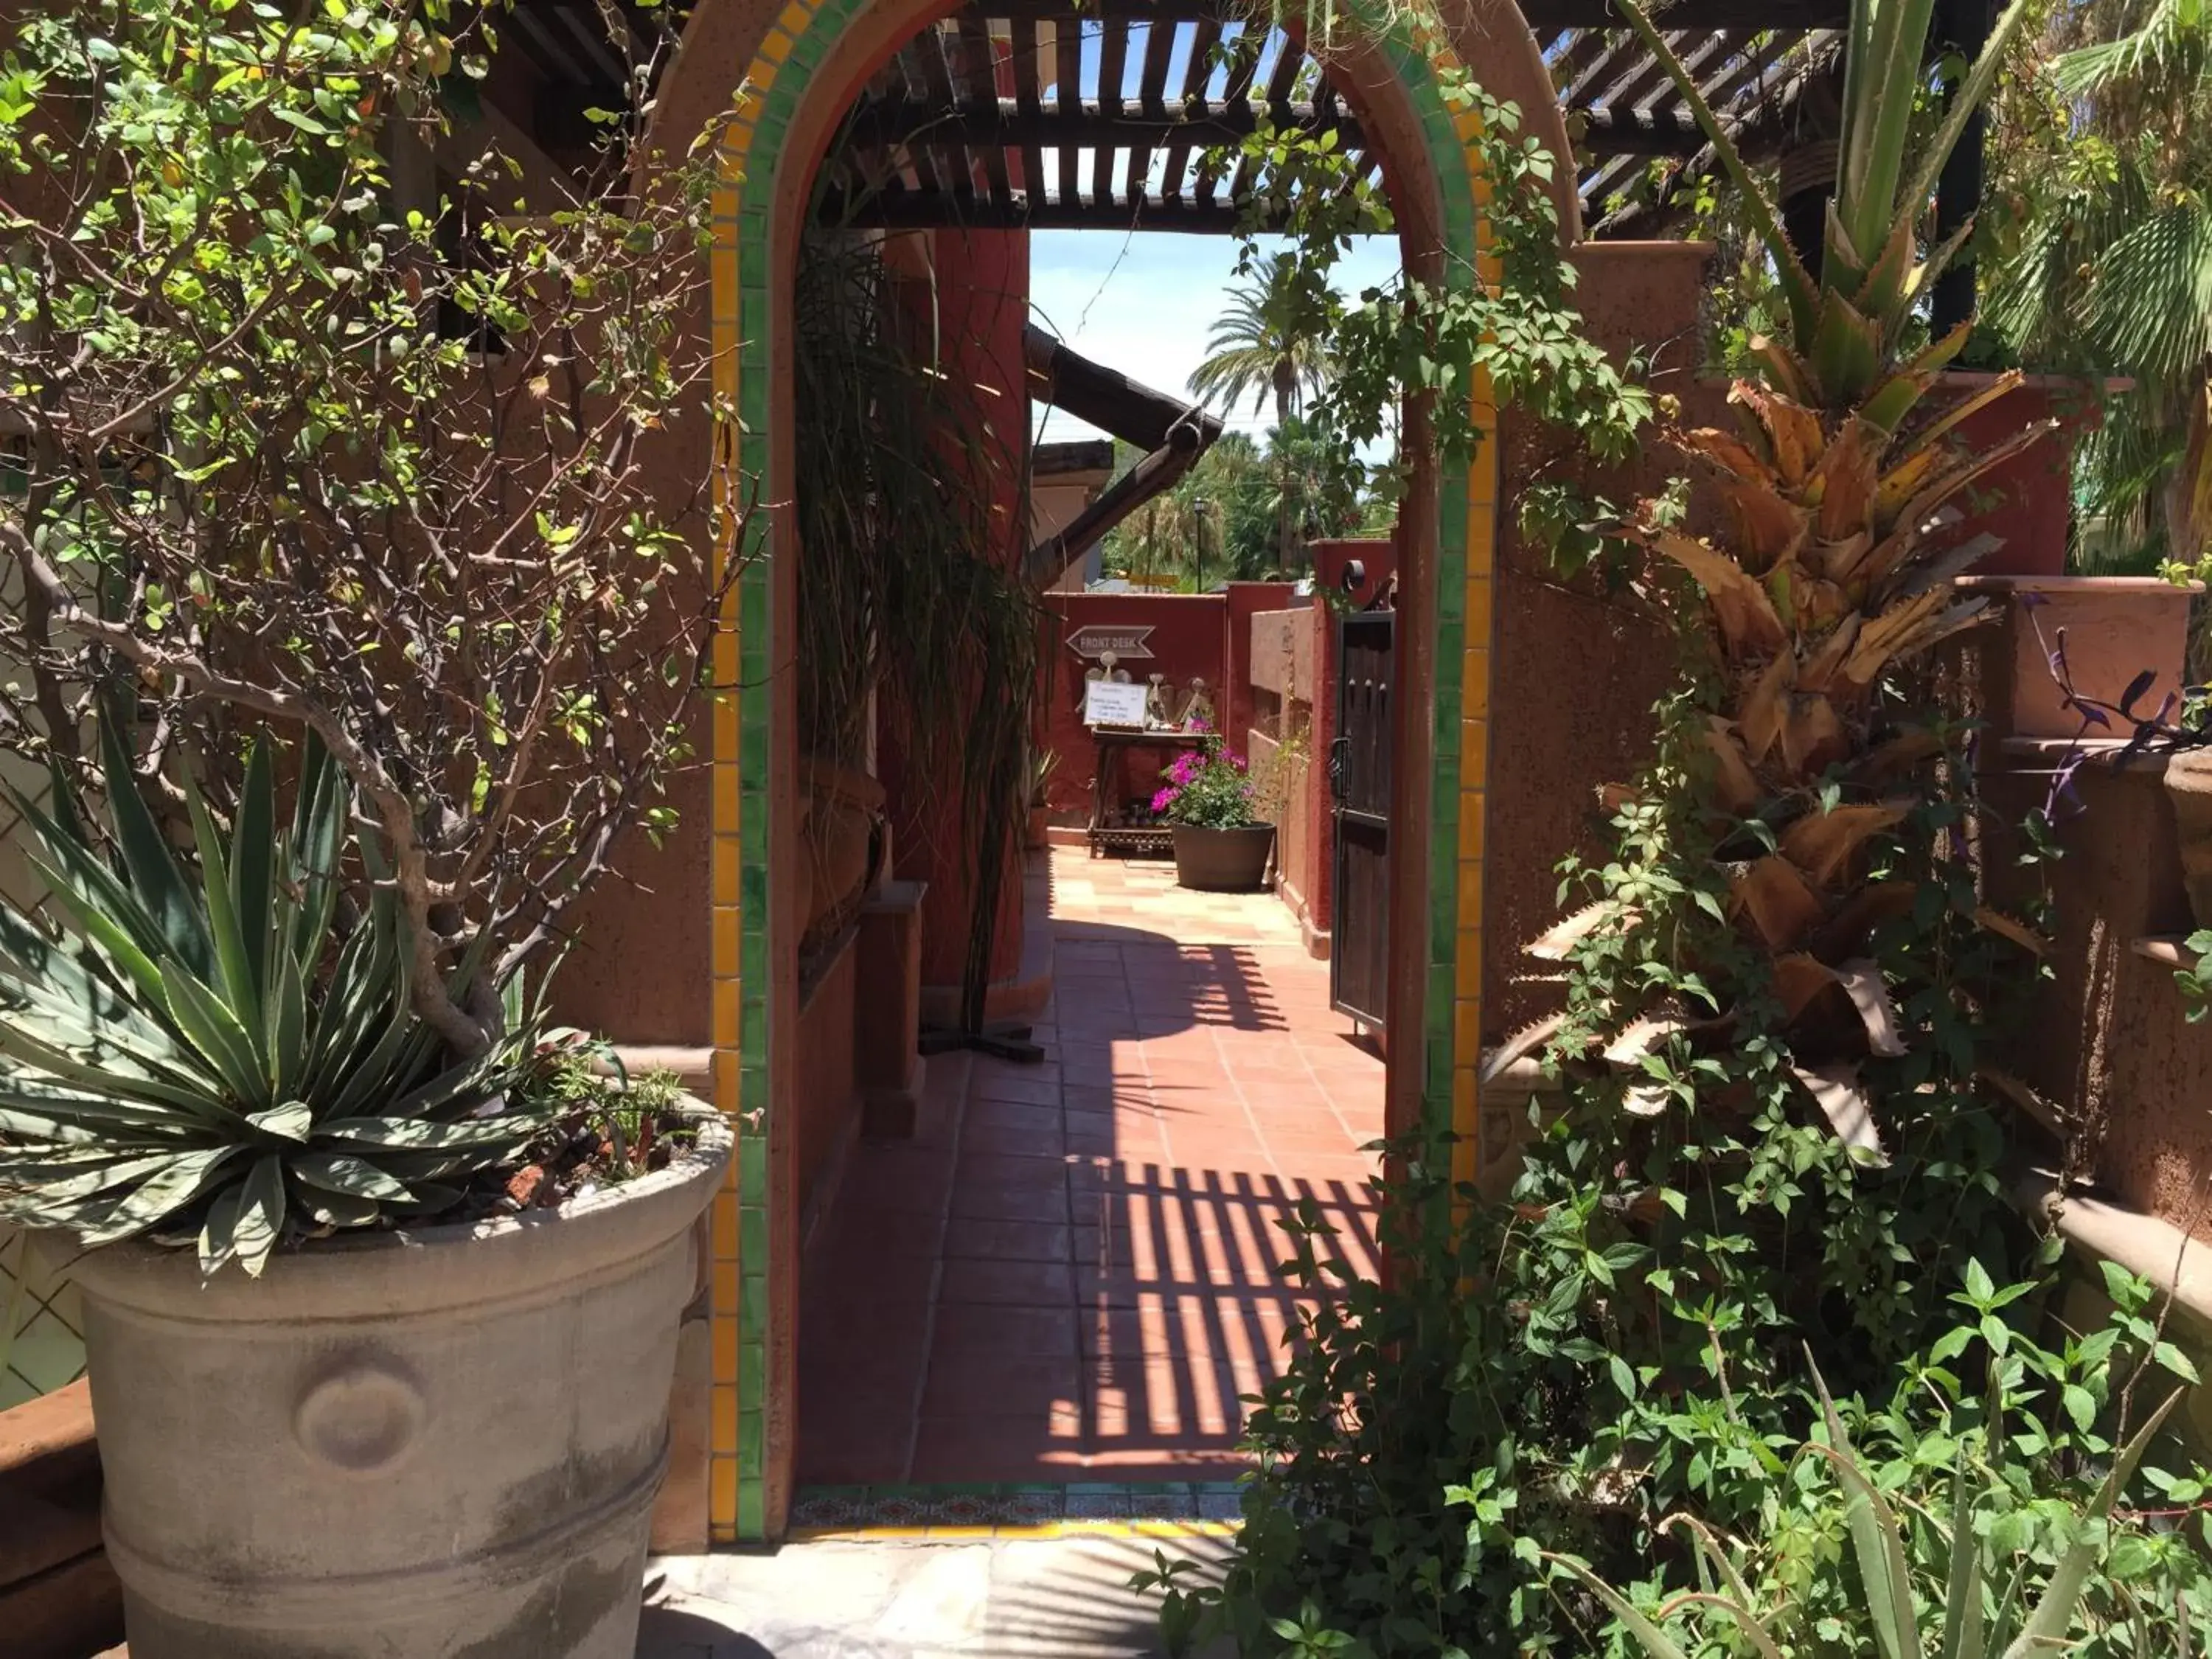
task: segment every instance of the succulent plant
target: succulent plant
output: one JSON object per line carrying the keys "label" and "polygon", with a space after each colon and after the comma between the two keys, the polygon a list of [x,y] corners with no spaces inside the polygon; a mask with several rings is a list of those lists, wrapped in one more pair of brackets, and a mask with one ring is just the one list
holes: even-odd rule
{"label": "succulent plant", "polygon": [[527,1029],[512,1002],[507,1035],[485,1056],[459,1064],[410,1001],[414,951],[371,840],[349,841],[371,896],[347,918],[341,902],[351,788],[318,745],[303,755],[290,823],[278,826],[274,757],[265,742],[252,750],[227,844],[196,785],[183,781],[197,860],[183,858],[146,804],[117,735],[103,731],[107,836],[96,841],[54,790],[52,809],[15,797],[37,849],[28,860],[52,897],[58,928],[0,902],[0,1220],[73,1233],[88,1248],[143,1234],[196,1240],[204,1273],[233,1260],[257,1276],[278,1243],[306,1233],[436,1214],[461,1200],[460,1178],[514,1161],[550,1116],[508,1097],[532,1052]]}

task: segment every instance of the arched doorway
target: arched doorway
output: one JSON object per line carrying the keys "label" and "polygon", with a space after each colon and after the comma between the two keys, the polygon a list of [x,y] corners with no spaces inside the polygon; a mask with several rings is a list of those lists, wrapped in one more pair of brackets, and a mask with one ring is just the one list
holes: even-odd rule
{"label": "arched doorway", "polygon": [[[791,954],[775,947],[795,926],[793,893],[772,876],[793,831],[794,766],[791,700],[778,683],[795,629],[796,581],[788,503],[792,491],[789,290],[809,185],[833,128],[861,82],[920,27],[954,9],[945,0],[793,0],[769,23],[763,8],[732,1],[699,9],[664,97],[680,131],[687,99],[700,125],[729,93],[728,64],[747,63],[737,117],[723,131],[724,182],[714,200],[714,331],[720,392],[743,422],[722,474],[747,481],[770,510],[750,520],[760,544],[732,602],[714,664],[719,695],[714,717],[711,1000],[714,1103],[739,1122],[739,1153],[713,1224],[708,1498],[711,1538],[723,1543],[779,1536],[787,1511],[793,1431],[797,1221],[787,1121],[796,991]],[[1401,1129],[1425,1121],[1459,1130],[1463,1175],[1474,1174],[1484,835],[1498,457],[1492,441],[1462,471],[1416,470],[1401,519],[1401,635],[1393,821],[1405,827],[1392,852],[1389,1122]],[[1517,101],[1557,152],[1566,151],[1540,57],[1511,5],[1479,0],[1451,9],[1450,39],[1412,39],[1400,25],[1344,58],[1344,90],[1380,149],[1408,270],[1432,282],[1488,276],[1480,231],[1484,186],[1469,157],[1476,118],[1446,107],[1436,70],[1471,60],[1486,86]],[[1563,222],[1572,225],[1573,198],[1562,173]],[[1487,427],[1488,392],[1472,394]]]}

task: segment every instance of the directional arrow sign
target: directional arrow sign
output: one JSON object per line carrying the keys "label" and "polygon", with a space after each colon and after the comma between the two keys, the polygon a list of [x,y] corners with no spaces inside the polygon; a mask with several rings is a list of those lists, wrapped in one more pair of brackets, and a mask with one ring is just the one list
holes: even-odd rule
{"label": "directional arrow sign", "polygon": [[1068,635],[1067,646],[1077,656],[1095,660],[1110,653],[1121,661],[1152,659],[1154,655],[1145,644],[1154,627],[1151,626],[1108,626],[1094,625],[1083,628]]}

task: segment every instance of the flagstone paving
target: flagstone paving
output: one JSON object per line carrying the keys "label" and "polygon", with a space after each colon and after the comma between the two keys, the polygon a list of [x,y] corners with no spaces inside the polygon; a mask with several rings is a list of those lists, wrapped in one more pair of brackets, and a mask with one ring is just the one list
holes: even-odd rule
{"label": "flagstone paving", "polygon": [[[1156,1548],[1215,1571],[1228,1547],[1224,1540],[1088,1539],[947,1544],[827,1541],[786,1547],[772,1555],[720,1555],[669,1560],[665,1599],[644,1613],[637,1659],[936,1659],[936,1656],[990,1656],[992,1659],[1152,1659],[1163,1654],[1152,1603],[1127,1589],[1130,1573],[1152,1565]],[[1224,1659],[1232,1650],[1224,1645],[1202,1651],[1195,1659]]]}
{"label": "flagstone paving", "polygon": [[798,1480],[818,1505],[856,1487],[995,1483],[1223,1480],[1243,1467],[1236,1445],[1246,1395],[1279,1371],[1298,1301],[1273,1270],[1288,1251],[1285,1223],[1299,1200],[1311,1200],[1340,1231],[1339,1251],[1362,1273],[1375,1270],[1368,1144],[1382,1129],[1383,1064],[1328,1005],[1327,966],[1303,951],[1293,919],[1272,895],[1199,895],[1177,889],[1167,863],[1090,858],[1082,848],[1053,848],[1048,867],[1055,963],[1054,1000],[1034,1032],[1047,1051],[1042,1066],[956,1054],[931,1060],[922,1122],[910,1142],[861,1142],[807,1251],[801,1312]]}

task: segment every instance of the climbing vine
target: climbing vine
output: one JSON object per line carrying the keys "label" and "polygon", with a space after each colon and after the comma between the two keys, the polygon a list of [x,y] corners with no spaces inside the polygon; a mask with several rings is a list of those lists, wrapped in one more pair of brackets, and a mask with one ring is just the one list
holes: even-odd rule
{"label": "climbing vine", "polygon": [[1639,377],[1640,361],[1618,363],[1590,339],[1573,301],[1579,275],[1562,252],[1560,220],[1552,191],[1558,161],[1540,139],[1522,131],[1519,107],[1484,90],[1463,69],[1446,62],[1435,69],[1446,106],[1480,121],[1469,163],[1492,186],[1484,223],[1491,270],[1479,270],[1448,252],[1443,268],[1427,279],[1403,273],[1346,299],[1331,275],[1357,235],[1389,230],[1395,223],[1384,192],[1350,165],[1331,132],[1316,136],[1265,124],[1219,165],[1249,164],[1260,185],[1246,205],[1238,269],[1244,275],[1260,265],[1262,229],[1290,238],[1281,293],[1285,332],[1328,337],[1335,371],[1311,409],[1309,425],[1347,460],[1395,428],[1410,404],[1426,436],[1399,448],[1396,483],[1402,487],[1419,447],[1447,465],[1464,466],[1489,437],[1473,393],[1486,384],[1496,409],[1516,409],[1560,439],[1530,475],[1513,481],[1511,507],[1525,531],[1571,572],[1599,556],[1604,540],[1597,527],[1620,516],[1620,504],[1589,492],[1580,481],[1589,464],[1615,465],[1632,459],[1657,404]]}

